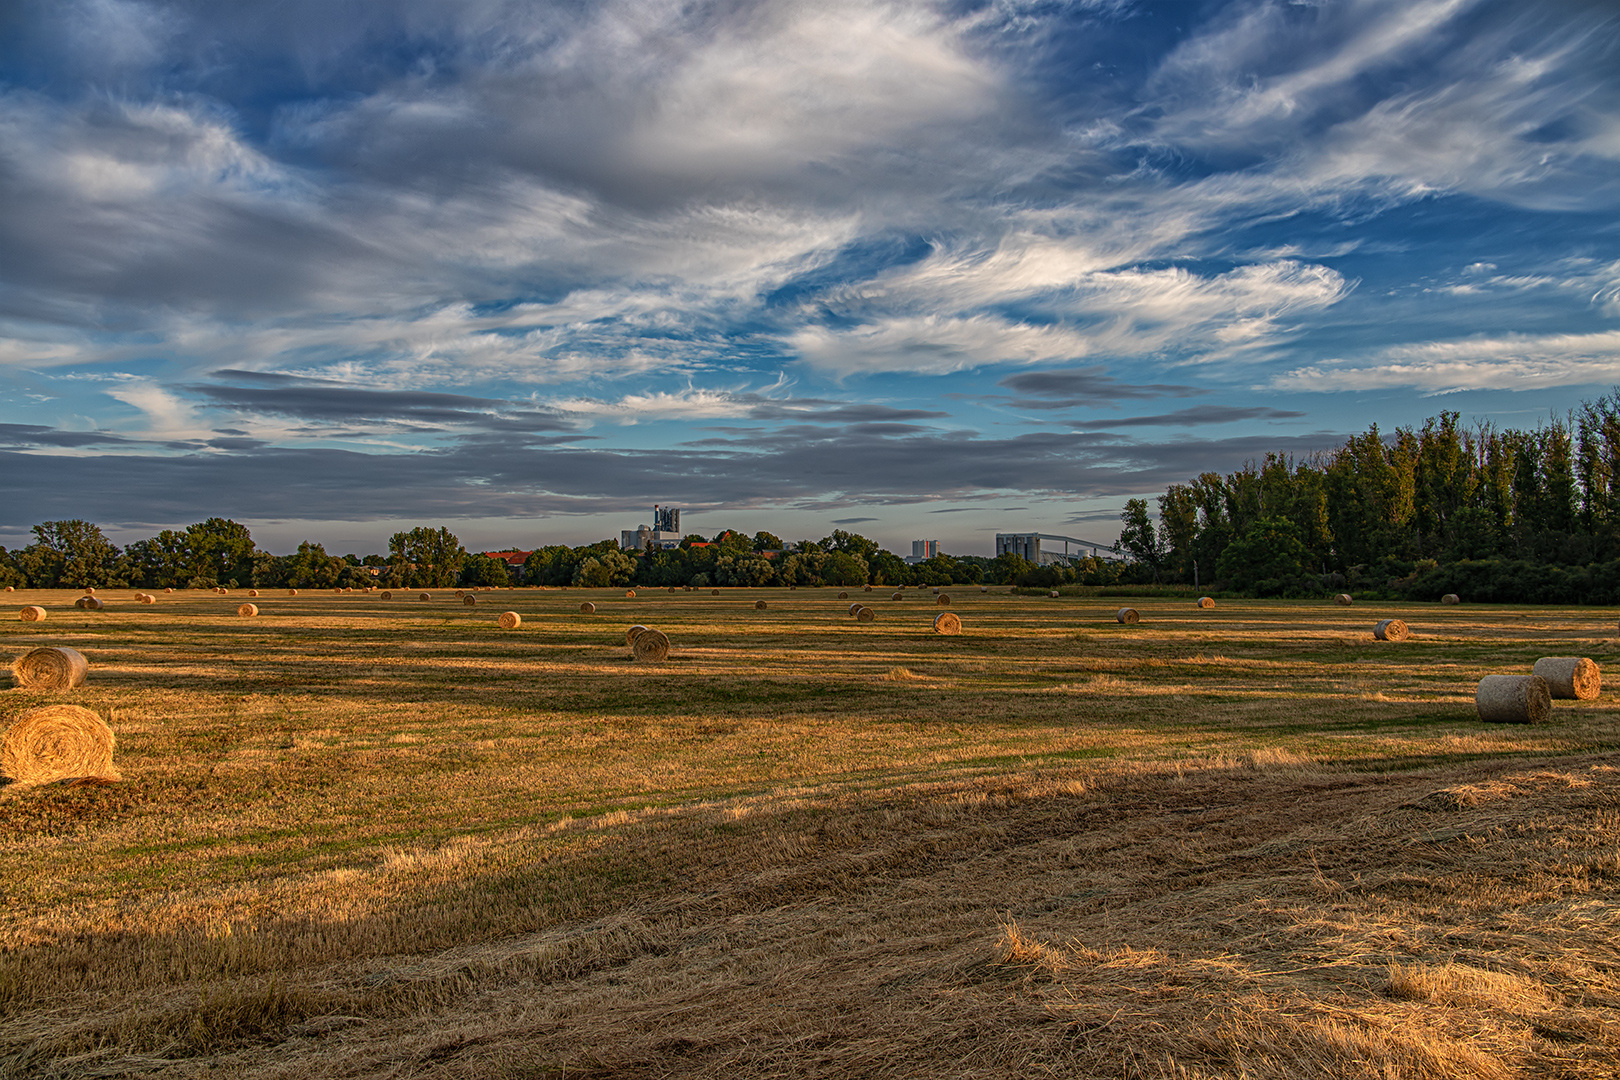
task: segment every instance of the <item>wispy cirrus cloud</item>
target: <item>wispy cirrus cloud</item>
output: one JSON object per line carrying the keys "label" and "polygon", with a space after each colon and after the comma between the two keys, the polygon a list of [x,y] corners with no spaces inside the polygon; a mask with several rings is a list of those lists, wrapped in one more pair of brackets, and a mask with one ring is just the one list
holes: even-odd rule
{"label": "wispy cirrus cloud", "polygon": [[1274,389],[1324,392],[1399,387],[1409,387],[1432,393],[1485,389],[1522,389],[1620,382],[1620,330],[1583,334],[1522,335],[1423,343],[1389,349],[1362,362],[1343,362],[1300,367],[1280,374],[1268,384]]}

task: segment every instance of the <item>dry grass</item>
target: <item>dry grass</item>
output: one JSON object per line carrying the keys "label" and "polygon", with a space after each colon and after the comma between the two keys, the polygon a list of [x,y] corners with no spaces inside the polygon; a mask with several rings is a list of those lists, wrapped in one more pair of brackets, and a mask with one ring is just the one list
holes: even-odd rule
{"label": "dry grass", "polygon": [[[968,593],[967,633],[941,639],[926,620],[854,624],[828,590],[777,591],[757,617],[734,619],[759,594],[651,593],[634,610],[682,642],[660,665],[636,665],[617,623],[578,619],[579,592],[520,590],[499,599],[524,619],[517,635],[455,602],[383,608],[362,593],[264,599],[266,619],[239,620],[230,601],[197,591],[78,613],[69,594],[17,596],[51,610],[50,628],[0,620],[13,655],[44,642],[82,651],[98,673],[75,697],[113,724],[124,783],[1,792],[0,1075],[456,1077],[667,1076],[1612,1077],[1620,1041],[1620,745],[1612,700],[1559,703],[1548,725],[1486,728],[1474,718],[1473,688],[1482,674],[1522,672],[1545,654],[1608,656],[1613,612],[1395,605],[1414,633],[1398,650],[1372,641],[1364,615],[1326,605],[1141,600],[1142,624],[1123,628],[1106,602]],[[605,589],[587,594],[606,610],[629,599]]]}

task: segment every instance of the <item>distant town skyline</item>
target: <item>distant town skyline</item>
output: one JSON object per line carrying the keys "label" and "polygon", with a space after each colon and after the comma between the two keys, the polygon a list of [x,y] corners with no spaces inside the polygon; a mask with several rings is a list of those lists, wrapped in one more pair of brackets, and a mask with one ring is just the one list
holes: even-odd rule
{"label": "distant town skyline", "polygon": [[1469,421],[1528,428],[1620,383],[1620,84],[1613,5],[1482,0],[844,2],[615,0],[592,3],[63,0],[8,5],[0,25],[0,546],[26,545],[33,523],[82,517],[122,544],[217,515],[243,522],[265,550],[380,551],[398,530],[443,525],[479,550],[616,539],[664,502],[682,507],[684,531],[767,530],[796,541],[850,528],[901,554],[922,537],[955,554],[992,554],[998,531],[1114,538],[1124,500],[1277,451],[1305,457],[1378,423],[1385,431],[1452,409]]}

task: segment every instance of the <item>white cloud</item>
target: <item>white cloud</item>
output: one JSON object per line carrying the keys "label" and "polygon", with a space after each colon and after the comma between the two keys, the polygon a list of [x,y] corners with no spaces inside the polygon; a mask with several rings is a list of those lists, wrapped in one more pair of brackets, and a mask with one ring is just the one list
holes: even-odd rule
{"label": "white cloud", "polygon": [[1524,389],[1620,382],[1620,334],[1619,330],[1587,334],[1521,335],[1427,343],[1387,349],[1363,363],[1338,362],[1302,367],[1279,375],[1267,385],[1273,390],[1334,392],[1409,387],[1431,393],[1488,389]]}

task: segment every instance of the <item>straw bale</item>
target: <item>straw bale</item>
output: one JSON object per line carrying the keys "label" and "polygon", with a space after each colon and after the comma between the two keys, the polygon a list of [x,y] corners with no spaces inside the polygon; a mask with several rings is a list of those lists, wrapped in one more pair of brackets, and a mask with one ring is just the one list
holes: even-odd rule
{"label": "straw bale", "polygon": [[423,592],[419,595],[419,599],[423,601],[430,601],[432,597],[431,593],[427,592]]}
{"label": "straw bale", "polygon": [[252,617],[259,615],[259,608],[255,605],[251,603],[243,603],[237,610],[237,614],[241,617]]}
{"label": "straw bale", "polygon": [[498,618],[498,625],[503,629],[510,630],[518,628],[521,624],[522,619],[519,613],[512,611],[508,611],[502,613]]}
{"label": "straw bale", "polygon": [[851,616],[854,616],[864,605],[859,602],[853,602],[848,606],[848,611]]}
{"label": "straw bale", "polygon": [[14,586],[6,586],[4,591],[8,593],[14,592]]}
{"label": "straw bale", "polygon": [[1533,674],[1546,680],[1552,699],[1589,700],[1597,698],[1601,692],[1601,674],[1598,665],[1587,657],[1544,657],[1537,660],[1533,667]]}
{"label": "straw bale", "polygon": [[1335,603],[1340,606],[1351,606],[1353,602],[1352,597],[1348,594],[1341,594],[1335,595]]}
{"label": "straw bale", "polygon": [[472,606],[477,604],[478,600],[477,596],[472,593],[468,593],[463,596],[463,602],[464,606]]}
{"label": "straw bale", "polygon": [[664,660],[668,655],[671,646],[668,637],[658,630],[646,629],[630,643],[633,658],[637,661],[657,662]]}
{"label": "straw bale", "polygon": [[1059,591],[1054,589],[1050,591],[1049,596],[1052,598],[1058,598],[1060,595]]}
{"label": "straw bale", "polygon": [[153,594],[142,594],[139,598],[139,603],[150,605],[157,603],[156,598]]}
{"label": "straw bale", "polygon": [[165,593],[172,594],[175,590],[171,587],[165,587]]}
{"label": "straw bale", "polygon": [[841,600],[847,600],[849,595],[847,591],[840,591],[837,598]]}
{"label": "straw bale", "polygon": [[17,784],[33,784],[80,778],[121,779],[112,762],[115,740],[112,731],[96,713],[77,705],[57,704],[29,710],[18,715],[0,738],[0,774]]}
{"label": "straw bale", "polygon": [[943,612],[934,617],[933,628],[937,633],[947,635],[957,635],[961,633],[961,619],[952,612]]}
{"label": "straw bale", "polygon": [[718,589],[711,589],[711,596],[720,596],[720,590]]}
{"label": "straw bale", "polygon": [[457,599],[464,598],[467,594],[465,590],[461,590],[457,589],[454,594]]}
{"label": "straw bale", "polygon": [[767,610],[767,602],[762,599],[756,601],[754,606],[756,610]]}
{"label": "straw bale", "polygon": [[580,603],[579,612],[583,614],[594,614],[596,610],[594,603],[588,602]]}
{"label": "straw bale", "polygon": [[896,591],[891,595],[891,599],[897,601],[902,600],[904,595],[903,591]]}
{"label": "straw bale", "polygon": [[1215,607],[1215,603],[1212,597],[1204,596],[1197,599],[1196,606],[1200,609],[1210,609]]}
{"label": "straw bale", "polygon": [[853,614],[858,622],[867,623],[875,621],[875,610],[862,606]]}
{"label": "straw bale", "polygon": [[290,596],[298,596],[298,589],[294,588],[289,588],[286,593]]}
{"label": "straw bale", "polygon": [[96,591],[95,587],[87,586],[83,588],[83,592],[87,595],[93,595]]}
{"label": "straw bale", "polygon": [[980,586],[981,593],[986,593],[989,591],[988,586],[984,586]]}
{"label": "straw bale", "polygon": [[42,607],[35,605],[23,606],[19,613],[20,620],[26,622],[37,622],[45,620],[47,615],[46,610]]}
{"label": "straw bale", "polygon": [[88,664],[82,654],[69,647],[42,647],[33,649],[19,657],[12,665],[12,674],[17,686],[25,689],[59,692],[70,690],[82,684],[88,673]]}
{"label": "straw bale", "polygon": [[639,623],[628,628],[626,632],[626,645],[633,645],[636,637],[643,633],[647,632],[649,628]]}
{"label": "straw bale", "polygon": [[1546,681],[1540,675],[1493,675],[1484,677],[1476,688],[1476,706],[1479,718],[1482,722],[1515,723],[1543,723],[1549,719],[1552,710],[1550,690]]}
{"label": "straw bale", "polygon": [[1447,593],[1441,599],[1441,603],[1451,605],[1460,603],[1460,597],[1454,593]]}
{"label": "straw bale", "polygon": [[949,606],[951,599],[949,594],[939,593],[936,598],[936,604],[939,606]]}
{"label": "straw bale", "polygon": [[1139,614],[1135,609],[1128,607],[1122,607],[1116,614],[1117,621],[1122,624],[1135,624],[1139,622],[1140,618]]}
{"label": "straw bale", "polygon": [[341,591],[345,594],[353,593],[352,587],[343,587]]}
{"label": "straw bale", "polygon": [[631,589],[632,590],[627,590],[625,594],[626,598],[635,598],[636,594],[635,590]]}
{"label": "straw bale", "polygon": [[380,596],[380,599],[385,600],[392,600],[392,595],[391,591],[383,591]]}
{"label": "straw bale", "polygon": [[863,589],[864,592],[872,592],[874,588],[872,585],[868,584]]}
{"label": "straw bale", "polygon": [[103,601],[96,597],[87,595],[82,597],[75,601],[75,607],[80,609],[87,610],[100,611],[104,609],[105,605]]}
{"label": "straw bale", "polygon": [[1406,623],[1399,619],[1387,619],[1379,622],[1374,629],[1374,635],[1376,639],[1390,641],[1403,641],[1409,636],[1409,629]]}

